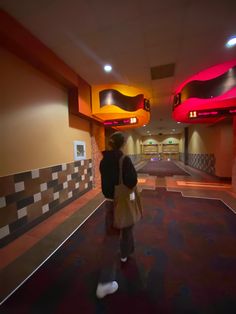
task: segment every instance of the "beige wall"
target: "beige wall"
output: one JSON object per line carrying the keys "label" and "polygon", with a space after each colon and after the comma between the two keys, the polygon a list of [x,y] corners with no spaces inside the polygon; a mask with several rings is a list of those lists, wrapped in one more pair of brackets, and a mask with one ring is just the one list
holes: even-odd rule
{"label": "beige wall", "polygon": [[192,154],[202,154],[213,153],[214,151],[215,130],[211,127],[209,127],[205,125],[193,125],[189,127],[189,141],[188,152]]}
{"label": "beige wall", "polygon": [[1,70],[0,83],[0,116],[1,120],[0,127],[0,138],[1,142],[0,149],[0,176],[4,176],[10,174],[24,171],[73,161],[73,140],[81,140],[86,142],[87,154],[86,158],[91,158],[91,151],[90,128],[88,122],[68,114],[67,93],[61,86],[17,57],[4,50],[0,49],[0,66]]}
{"label": "beige wall", "polygon": [[233,143],[233,126],[232,121],[225,120],[211,126],[203,125],[193,125],[189,127],[189,147],[188,152],[194,154],[214,154],[216,159],[216,175],[220,177],[229,177],[232,175]]}
{"label": "beige wall", "polygon": [[216,135],[215,145],[214,149],[216,158],[216,175],[220,177],[228,177],[232,176],[233,153],[233,123],[229,124],[225,123],[225,124],[222,122],[217,130]]}
{"label": "beige wall", "polygon": [[139,135],[133,131],[129,131],[127,134],[127,141],[125,146],[123,150],[125,154],[133,155],[134,154],[140,154],[141,152],[141,139]]}
{"label": "beige wall", "polygon": [[180,153],[184,153],[184,144],[185,146],[184,132],[180,135],[179,144],[179,151]]}

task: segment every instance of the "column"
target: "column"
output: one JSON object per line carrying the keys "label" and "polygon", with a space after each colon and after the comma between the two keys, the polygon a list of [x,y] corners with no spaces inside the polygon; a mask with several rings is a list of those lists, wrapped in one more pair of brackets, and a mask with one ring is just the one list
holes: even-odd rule
{"label": "column", "polygon": [[91,137],[92,155],[93,175],[93,188],[97,187],[97,188],[101,187],[101,183],[99,167],[100,162],[102,158],[102,151],[105,150],[105,134],[104,127],[92,121],[91,126]]}

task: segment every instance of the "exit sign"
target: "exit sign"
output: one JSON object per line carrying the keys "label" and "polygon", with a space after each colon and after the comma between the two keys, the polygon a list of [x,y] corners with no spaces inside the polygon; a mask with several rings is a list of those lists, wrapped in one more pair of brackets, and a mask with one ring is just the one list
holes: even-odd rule
{"label": "exit sign", "polygon": [[172,141],[170,140],[167,142],[170,144],[172,144]]}
{"label": "exit sign", "polygon": [[149,144],[152,144],[152,141],[149,141]]}

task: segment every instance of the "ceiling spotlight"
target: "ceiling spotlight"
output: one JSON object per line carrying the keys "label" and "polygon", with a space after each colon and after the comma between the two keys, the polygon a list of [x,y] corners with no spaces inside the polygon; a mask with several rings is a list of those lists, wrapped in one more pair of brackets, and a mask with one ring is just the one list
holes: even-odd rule
{"label": "ceiling spotlight", "polygon": [[112,66],[108,64],[107,63],[104,67],[104,71],[107,72],[111,72],[112,68]]}
{"label": "ceiling spotlight", "polygon": [[144,128],[146,125],[143,125]]}
{"label": "ceiling spotlight", "polygon": [[227,48],[230,48],[236,45],[236,36],[231,37],[227,42],[226,45]]}

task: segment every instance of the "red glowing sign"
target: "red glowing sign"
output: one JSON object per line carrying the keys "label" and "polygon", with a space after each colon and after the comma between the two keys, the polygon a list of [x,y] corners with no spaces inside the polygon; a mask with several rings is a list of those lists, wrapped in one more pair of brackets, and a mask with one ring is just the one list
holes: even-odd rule
{"label": "red glowing sign", "polygon": [[190,119],[205,118],[217,117],[221,116],[230,115],[236,114],[236,107],[233,107],[229,108],[219,108],[211,110],[198,110],[190,111],[188,116],[189,116]]}
{"label": "red glowing sign", "polygon": [[176,89],[173,101],[173,113],[172,115],[175,120],[186,123],[213,123],[222,120],[225,116],[236,114],[236,59],[223,63],[204,70],[186,80]]}
{"label": "red glowing sign", "polygon": [[110,120],[104,121],[104,126],[117,126],[130,125],[137,124],[138,122],[138,121],[137,117],[130,117],[132,118],[118,119],[114,120]]}

